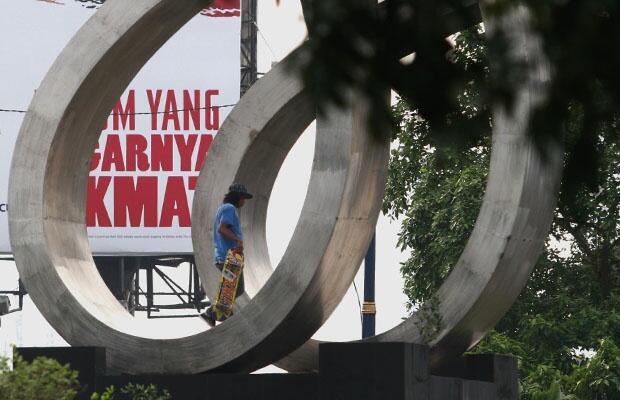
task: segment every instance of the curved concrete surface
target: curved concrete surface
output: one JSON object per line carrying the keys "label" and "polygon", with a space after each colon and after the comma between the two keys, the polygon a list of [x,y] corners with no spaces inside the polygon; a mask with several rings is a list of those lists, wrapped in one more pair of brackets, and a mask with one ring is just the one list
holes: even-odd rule
{"label": "curved concrete surface", "polygon": [[[127,373],[193,373],[201,371],[250,371],[283,357],[307,340],[329,315],[352,280],[368,244],[381,201],[387,157],[388,143],[374,143],[364,129],[366,108],[359,99],[352,111],[331,110],[318,124],[316,153],[310,185],[299,223],[279,268],[259,291],[264,275],[251,273],[267,266],[266,248],[262,246],[261,215],[243,217],[256,238],[246,240],[253,255],[265,251],[255,268],[248,258],[248,284],[257,295],[225,323],[209,331],[181,338],[167,337],[144,328],[118,304],[105,285],[93,263],[85,227],[85,197],[89,163],[108,112],[139,69],[165,41],[206,4],[201,0],[109,0],[74,37],[58,58],[35,95],[20,132],[14,154],[10,183],[10,228],[13,250],[20,275],[39,309],[54,328],[72,345],[104,346],[109,349],[109,367]],[[462,351],[478,340],[503,314],[520,291],[541,248],[551,218],[560,156],[544,165],[525,137],[525,120],[529,110],[539,101],[537,81],[547,79],[544,62],[538,75],[525,85],[518,102],[519,113],[496,112],[493,160],[486,196],[476,228],[458,265],[439,292],[436,308],[443,321],[429,339],[419,333],[420,315],[371,340],[428,341],[435,346],[435,360]],[[278,67],[258,83],[237,106],[222,130],[246,132],[221,136],[208,159],[216,159],[220,147],[242,149],[248,153],[219,156],[221,163],[212,172],[216,181],[241,179],[257,192],[249,177],[265,185],[247,212],[261,213],[280,164],[298,132],[313,118],[313,108],[296,80]],[[506,21],[515,30],[521,58],[534,54],[533,60],[540,63],[538,45],[523,30],[524,17],[521,13]],[[292,369],[315,369],[316,349],[311,344],[292,354],[288,362]],[[270,166],[259,175],[259,165]]]}
{"label": "curved concrete surface", "polygon": [[[89,164],[102,126],[113,104],[141,67],[164,42],[206,4],[200,0],[109,0],[81,29],[59,56],[35,96],[22,126],[15,150],[10,181],[12,209],[10,224],[13,249],[20,274],[37,306],[49,322],[71,345],[105,346],[109,352],[109,366],[119,371],[133,373],[192,373],[209,370],[230,371],[250,371],[279,359],[299,345],[319,327],[330,307],[334,308],[337,303],[305,313],[311,305],[325,304],[323,299],[334,285],[348,286],[350,267],[334,273],[343,275],[337,282],[330,273],[330,267],[342,264],[359,264],[375,223],[383,190],[389,143],[368,143],[371,137],[365,130],[365,109],[359,106],[352,112],[331,111],[317,140],[317,152],[311,186],[315,194],[306,201],[292,254],[305,256],[289,261],[248,306],[217,328],[184,338],[166,337],[145,328],[119,305],[106,287],[92,260],[85,227],[85,191]],[[312,119],[314,107],[304,107],[305,98],[297,96],[286,104],[288,110],[299,108],[307,110],[306,117],[277,114],[266,131],[275,133],[296,126],[302,118]],[[283,99],[291,88],[278,83],[278,87],[269,87],[270,97],[262,99],[266,107]],[[288,79],[274,74],[276,81]],[[275,150],[279,144],[275,142],[268,150]],[[353,242],[347,232],[355,232]],[[263,86],[274,79],[264,79]]]}
{"label": "curved concrete surface", "polygon": [[[493,32],[499,25],[511,32],[512,51],[516,61],[526,61],[533,66],[520,91],[512,110],[505,110],[502,104],[494,104],[493,143],[492,158],[485,197],[473,232],[457,264],[432,301],[400,325],[367,341],[403,341],[431,344],[432,365],[437,368],[443,361],[472,347],[491,329],[510,307],[524,286],[541,251],[552,218],[561,169],[561,149],[551,149],[547,160],[543,162],[538,151],[529,140],[527,126],[531,112],[543,99],[549,76],[549,68],[538,39],[529,31],[529,17],[525,8],[517,8],[499,22],[488,18],[485,25],[488,32]],[[238,303],[241,308],[267,283],[273,271],[269,258],[265,234],[266,214],[270,192],[285,157],[308,121],[308,113],[297,107],[291,114],[291,118],[302,117],[282,135],[264,135],[261,129],[270,123],[269,116],[284,109],[265,109],[262,100],[269,95],[265,84],[244,96],[245,109],[231,113],[232,120],[250,115],[252,124],[244,123],[224,127],[215,141],[200,176],[193,205],[193,236],[197,265],[210,297],[215,295],[219,271],[212,265],[213,248],[201,244],[210,242],[213,234],[210,219],[219,205],[229,183],[235,181],[247,182],[258,195],[256,200],[248,202],[240,212],[245,234],[246,269],[246,295]],[[318,366],[318,342],[311,340],[279,362],[278,366],[291,371],[317,370]],[[284,263],[308,255],[291,243],[283,259]],[[342,286],[338,292],[324,292],[325,305],[329,312],[334,298],[344,295]],[[287,97],[303,96],[302,88],[296,87],[298,93],[289,93]],[[312,195],[317,189],[311,186],[307,195]],[[313,304],[305,312],[315,312]],[[356,271],[359,265],[348,266]],[[321,134],[319,121],[317,135]],[[253,129],[260,133],[251,135]]]}
{"label": "curved concrete surface", "polygon": [[[352,111],[333,109],[317,119],[316,149],[307,196],[295,231],[275,274],[272,268],[266,244],[265,224],[269,197],[278,172],[287,154],[301,134],[315,117],[315,109],[298,78],[287,70],[288,57],[249,90],[229,116],[218,133],[203,166],[194,196],[192,233],[197,267],[208,296],[215,299],[221,274],[213,265],[212,218],[229,186],[234,181],[244,182],[255,197],[240,210],[244,236],[246,294],[237,302],[241,309],[234,318],[245,318],[262,309],[264,314],[278,313],[278,308],[262,308],[253,305],[269,298],[296,306],[287,316],[286,340],[278,344],[280,358],[299,347],[319,329],[345,294],[363,259],[380,211],[389,157],[389,143],[378,141],[365,131],[365,116],[368,111],[358,100]],[[306,370],[297,362],[284,361],[278,365],[290,370]],[[256,300],[250,303],[248,294]]]}
{"label": "curved concrete surface", "polygon": [[[524,287],[541,252],[553,217],[562,169],[562,149],[558,146],[548,148],[546,159],[530,140],[529,121],[533,111],[544,102],[550,79],[550,66],[544,53],[540,39],[531,29],[530,13],[524,6],[515,7],[500,19],[485,16],[485,6],[493,1],[480,1],[486,32],[492,34],[500,29],[507,34],[510,53],[514,62],[529,66],[510,110],[501,101],[493,105],[493,141],[490,168],[484,200],[473,231],[461,256],[453,270],[436,294],[434,300],[422,307],[423,312],[418,312],[395,328],[368,340],[377,341],[393,341],[406,340],[431,344],[431,366],[436,367],[449,358],[462,353],[477,343],[506,313]],[[436,311],[439,321],[437,325],[426,323]],[[489,55],[493,69],[493,52]],[[421,332],[421,326],[426,326],[426,332]]]}

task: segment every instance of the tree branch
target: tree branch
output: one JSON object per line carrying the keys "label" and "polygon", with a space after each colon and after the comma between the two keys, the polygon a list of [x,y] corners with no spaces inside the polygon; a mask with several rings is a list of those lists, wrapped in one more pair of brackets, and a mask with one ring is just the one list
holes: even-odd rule
{"label": "tree branch", "polygon": [[596,259],[596,258],[585,236],[577,229],[572,227],[569,221],[564,218],[557,218],[559,224],[561,228],[568,232],[575,240],[580,250],[592,261]]}

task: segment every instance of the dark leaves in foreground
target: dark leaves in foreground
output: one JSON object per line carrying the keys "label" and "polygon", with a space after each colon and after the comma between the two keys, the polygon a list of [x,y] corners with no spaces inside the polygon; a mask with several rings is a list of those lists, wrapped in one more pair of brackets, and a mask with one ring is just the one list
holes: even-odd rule
{"label": "dark leaves in foreground", "polygon": [[[337,2],[305,1],[304,10],[308,23],[309,41],[296,59],[295,67],[301,65],[303,76],[317,101],[320,113],[329,104],[344,105],[351,89],[357,89],[367,94],[373,106],[369,121],[378,135],[385,134],[384,123],[391,121],[388,92],[390,87],[417,107],[422,115],[438,133],[438,137],[444,136],[450,127],[445,117],[458,109],[458,102],[455,96],[468,79],[468,75],[448,60],[450,46],[445,38],[453,31],[462,29],[478,21],[478,7],[448,7],[452,2],[435,3],[418,5],[411,1],[401,0],[390,0],[378,5],[370,1],[345,0]],[[402,58],[415,52],[415,62],[402,62]],[[473,70],[467,74],[481,73]],[[439,86],[446,90],[436,90]]]}
{"label": "dark leaves in foreground", "polygon": [[[453,64],[444,37],[480,22],[480,13],[476,2],[464,0],[423,1],[419,0],[387,0],[378,6],[372,1],[346,0],[337,1],[304,1],[304,11],[309,22],[309,41],[297,58],[296,67],[301,67],[304,80],[311,90],[321,112],[329,104],[344,105],[347,100],[347,93],[356,90],[368,96],[373,106],[369,121],[378,135],[385,134],[386,121],[391,122],[390,105],[386,92],[390,87],[415,108],[430,125],[432,141],[441,144],[468,144],[484,131],[471,119],[465,125],[452,123],[460,118],[450,118],[458,112],[458,95],[468,83],[479,78],[483,72],[479,68],[463,69]],[[495,1],[488,14],[501,14],[517,4],[527,4],[533,12],[534,28],[542,39],[545,52],[553,67],[553,79],[548,99],[533,115],[531,131],[542,152],[550,141],[563,140],[570,155],[566,166],[563,195],[566,202],[570,202],[579,190],[596,191],[599,184],[598,172],[600,150],[597,146],[596,130],[607,124],[614,124],[620,98],[620,58],[614,50],[620,36],[620,2],[609,0],[579,0],[565,1],[543,0]],[[497,101],[510,102],[519,86],[519,65],[512,65],[507,57],[499,64],[507,69],[494,74],[481,91],[481,101],[489,105]],[[493,54],[501,54],[502,38],[506,33],[499,31],[489,45],[500,47]],[[571,120],[570,107],[581,107],[583,117],[578,121]],[[412,63],[402,62],[401,58],[415,51],[416,55]],[[567,141],[567,129],[570,124],[571,134]]]}

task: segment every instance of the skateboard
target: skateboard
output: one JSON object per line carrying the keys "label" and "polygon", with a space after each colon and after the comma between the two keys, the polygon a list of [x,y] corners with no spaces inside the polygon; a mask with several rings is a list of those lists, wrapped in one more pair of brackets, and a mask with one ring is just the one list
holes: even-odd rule
{"label": "skateboard", "polygon": [[227,253],[226,259],[222,269],[219,291],[215,302],[212,307],[213,313],[217,321],[223,321],[232,315],[236,296],[237,289],[243,269],[244,263],[244,257],[242,252],[231,248]]}

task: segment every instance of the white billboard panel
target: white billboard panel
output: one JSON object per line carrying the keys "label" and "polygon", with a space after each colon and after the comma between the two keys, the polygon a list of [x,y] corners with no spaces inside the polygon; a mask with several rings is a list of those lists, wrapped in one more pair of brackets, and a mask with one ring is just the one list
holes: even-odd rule
{"label": "white billboard panel", "polygon": [[[195,17],[164,46],[155,55],[132,82],[115,107],[105,126],[92,160],[88,187],[86,220],[92,249],[95,254],[173,254],[191,252],[190,211],[197,176],[214,136],[233,105],[238,101],[240,74],[240,0],[218,0],[211,7]],[[58,54],[81,25],[95,12],[101,0],[0,0],[0,110],[26,110],[33,94]],[[12,151],[24,114],[0,111],[0,253],[10,253],[7,212],[8,178]]]}

